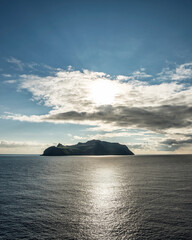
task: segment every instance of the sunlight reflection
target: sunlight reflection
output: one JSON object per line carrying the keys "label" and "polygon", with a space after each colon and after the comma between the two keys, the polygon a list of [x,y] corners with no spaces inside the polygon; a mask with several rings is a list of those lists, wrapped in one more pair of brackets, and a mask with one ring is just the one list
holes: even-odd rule
{"label": "sunlight reflection", "polygon": [[118,183],[115,178],[115,174],[114,169],[106,168],[100,168],[96,170],[95,175],[95,185],[93,189],[94,189],[92,193],[92,199],[94,206],[94,207],[102,209],[103,208],[111,208],[115,200],[115,197],[116,193],[115,188],[116,188]]}
{"label": "sunlight reflection", "polygon": [[97,239],[112,239],[112,231],[118,226],[119,222],[117,218],[117,214],[119,206],[120,201],[118,201],[120,187],[119,186],[118,175],[115,167],[111,167],[107,165],[103,165],[93,171],[91,175],[91,191],[89,197],[89,214],[87,220],[86,218],[88,229],[91,229],[91,232],[87,231],[91,239],[96,239],[95,236],[100,237]]}
{"label": "sunlight reflection", "polygon": [[[131,221],[130,208],[133,202],[134,198],[131,198],[131,186],[128,182],[122,181],[125,177],[122,170],[116,162],[119,159],[113,158],[108,159],[103,157],[98,157],[99,164],[95,165],[89,176],[89,188],[86,200],[85,199],[86,204],[85,205],[86,213],[85,217],[81,220],[86,227],[84,230],[84,234],[90,236],[86,239],[114,239],[114,234],[123,234],[121,229],[128,230],[123,223]],[[126,187],[128,183],[129,187]],[[126,208],[124,207],[126,202]],[[131,236],[131,234],[127,233]]]}

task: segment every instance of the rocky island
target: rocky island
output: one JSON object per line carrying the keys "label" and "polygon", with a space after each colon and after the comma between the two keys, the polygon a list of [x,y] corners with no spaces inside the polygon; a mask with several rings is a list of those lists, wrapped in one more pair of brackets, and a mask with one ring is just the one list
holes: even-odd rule
{"label": "rocky island", "polygon": [[52,146],[44,150],[43,156],[59,156],[78,155],[134,155],[134,153],[128,149],[127,145],[123,145],[118,143],[112,143],[104,141],[96,140],[92,140],[85,143],[83,143],[79,142],[78,144],[74,145],[63,145],[59,143],[56,147]]}

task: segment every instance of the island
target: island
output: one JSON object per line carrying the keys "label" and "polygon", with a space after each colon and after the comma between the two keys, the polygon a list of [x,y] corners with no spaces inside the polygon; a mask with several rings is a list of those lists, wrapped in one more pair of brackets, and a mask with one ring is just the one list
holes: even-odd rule
{"label": "island", "polygon": [[134,155],[134,153],[128,149],[127,145],[123,145],[118,143],[112,143],[104,141],[96,140],[91,140],[84,143],[79,142],[78,144],[74,145],[63,145],[59,143],[56,147],[52,146],[44,150],[43,156],[60,156],[79,155]]}

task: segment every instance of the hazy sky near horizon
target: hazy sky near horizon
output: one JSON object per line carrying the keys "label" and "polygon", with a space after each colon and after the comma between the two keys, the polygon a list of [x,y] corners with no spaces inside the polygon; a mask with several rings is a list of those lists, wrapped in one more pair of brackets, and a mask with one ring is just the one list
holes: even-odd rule
{"label": "hazy sky near horizon", "polygon": [[0,149],[0,153],[41,153],[44,148],[59,142],[63,144],[72,144],[93,139],[97,139],[126,144],[134,153],[192,153],[192,22],[192,0],[179,1],[161,0],[94,1],[36,0],[0,0]]}

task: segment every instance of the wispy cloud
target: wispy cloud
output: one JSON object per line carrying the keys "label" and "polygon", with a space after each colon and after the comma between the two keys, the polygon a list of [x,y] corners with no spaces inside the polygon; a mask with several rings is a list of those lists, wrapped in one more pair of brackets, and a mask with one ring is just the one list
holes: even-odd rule
{"label": "wispy cloud", "polygon": [[33,147],[31,148],[36,147],[34,148],[39,147],[44,147],[49,146],[48,144],[44,144],[35,142],[28,142],[14,141],[0,140],[0,148],[14,148],[29,147]]}
{"label": "wispy cloud", "polygon": [[10,155],[11,154],[21,154],[19,153],[26,154],[42,154],[44,149],[50,146],[50,144],[44,144],[36,142],[32,142],[26,141],[24,142],[20,141],[16,141],[0,140],[0,150],[1,154],[6,154],[8,151]]}
{"label": "wispy cloud", "polygon": [[159,73],[157,79],[163,81],[177,81],[188,80],[192,80],[192,62],[188,63],[182,64],[176,67],[175,69],[165,68]]}
{"label": "wispy cloud", "polygon": [[[33,62],[31,62],[27,63],[20,60],[14,57],[10,57],[6,59],[7,62],[12,64],[17,67],[15,68],[20,71],[26,71],[30,73],[31,72],[41,73],[50,72],[52,72],[58,70],[46,64],[41,64]],[[10,77],[9,74],[1,74],[4,75],[6,77]]]}
{"label": "wispy cloud", "polygon": [[2,74],[3,77],[9,78],[13,75],[10,74]]}
{"label": "wispy cloud", "polygon": [[140,80],[145,80],[149,78],[153,78],[151,77],[153,76],[145,72],[145,68],[142,68],[138,70],[133,72],[133,73],[128,76],[122,75],[118,75],[116,78],[116,80],[124,81],[128,81],[133,80],[131,81]]}
{"label": "wispy cloud", "polygon": [[150,78],[153,76],[151,75],[146,73],[144,68],[141,69],[134,72],[133,73],[132,75],[134,79],[143,79]]}
{"label": "wispy cloud", "polygon": [[17,66],[18,70],[19,70],[23,71],[24,67],[24,63],[20,60],[13,57],[9,57],[11,58],[7,58],[7,62],[11,63]]}

